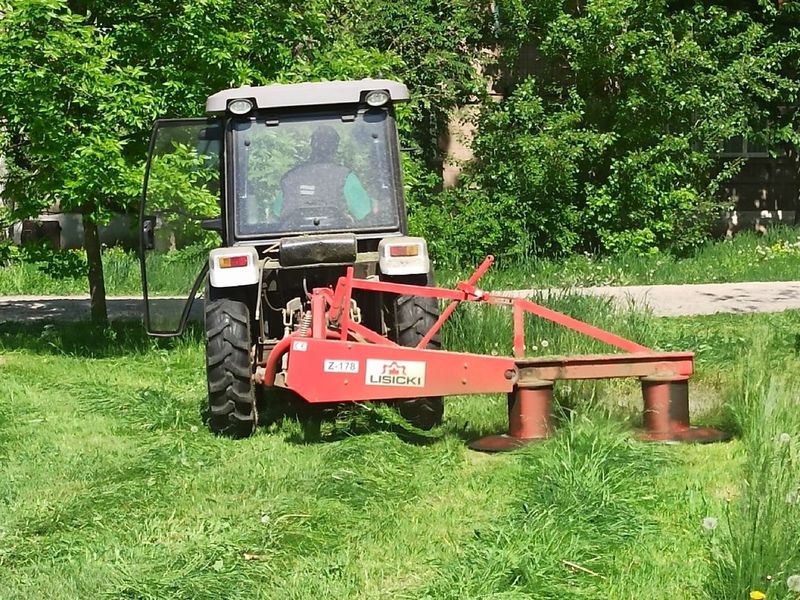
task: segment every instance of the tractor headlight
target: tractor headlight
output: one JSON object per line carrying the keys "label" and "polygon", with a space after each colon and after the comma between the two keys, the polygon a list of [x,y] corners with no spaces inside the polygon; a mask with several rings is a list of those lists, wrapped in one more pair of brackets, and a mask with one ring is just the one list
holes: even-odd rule
{"label": "tractor headlight", "polygon": [[389,102],[390,98],[389,93],[385,90],[375,90],[368,92],[365,98],[367,104],[372,107],[379,107],[384,105]]}
{"label": "tractor headlight", "polygon": [[253,107],[252,101],[248,99],[237,99],[229,102],[228,109],[232,114],[237,115],[244,115],[251,111]]}

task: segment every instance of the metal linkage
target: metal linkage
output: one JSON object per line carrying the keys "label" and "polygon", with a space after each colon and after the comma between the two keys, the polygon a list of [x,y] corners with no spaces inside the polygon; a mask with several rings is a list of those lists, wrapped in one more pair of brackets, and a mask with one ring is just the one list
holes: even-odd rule
{"label": "metal linkage", "polygon": [[[466,394],[508,393],[509,433],[472,442],[471,447],[486,451],[510,450],[530,442],[548,438],[553,428],[552,417],[553,388],[555,380],[637,377],[642,381],[645,431],[640,438],[655,441],[718,441],[726,436],[717,430],[689,427],[687,378],[693,373],[693,352],[655,352],[644,346],[525,299],[491,294],[475,286],[495,261],[489,255],[468,280],[451,289],[357,279],[351,266],[333,289],[319,288],[311,292],[311,327],[283,339],[269,354],[265,368],[259,372],[259,383],[274,385],[283,354],[288,353],[287,369],[278,383],[290,388],[311,403],[352,402]],[[436,298],[449,301],[439,318],[415,348],[401,347],[351,318],[352,290]],[[500,357],[425,349],[428,343],[463,301],[512,307],[514,331],[514,357]],[[532,358],[524,357],[524,315],[535,315],[624,351],[620,354]]]}

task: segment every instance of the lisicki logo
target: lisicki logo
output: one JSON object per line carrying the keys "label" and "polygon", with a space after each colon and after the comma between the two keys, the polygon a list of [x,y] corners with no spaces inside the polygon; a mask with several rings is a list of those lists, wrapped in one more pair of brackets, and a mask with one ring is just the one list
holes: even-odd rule
{"label": "lisicki logo", "polygon": [[395,361],[390,363],[383,366],[383,370],[382,375],[386,375],[397,376],[401,375],[404,376],[406,375],[406,365],[400,365]]}
{"label": "lisicki logo", "polygon": [[424,387],[425,381],[426,362],[417,361],[392,361],[372,359],[366,359],[366,377],[365,381],[366,385],[389,386],[418,387]]}

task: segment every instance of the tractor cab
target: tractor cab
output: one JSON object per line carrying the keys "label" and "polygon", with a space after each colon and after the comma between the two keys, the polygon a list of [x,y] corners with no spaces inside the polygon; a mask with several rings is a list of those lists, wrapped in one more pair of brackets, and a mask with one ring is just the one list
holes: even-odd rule
{"label": "tractor cab", "polygon": [[279,107],[283,100],[265,93],[242,98],[248,88],[224,92],[209,98],[208,111],[222,116],[234,110],[245,113],[227,117],[225,128],[231,181],[227,190],[229,198],[226,238],[234,243],[294,235],[344,231],[356,233],[360,238],[379,237],[387,232],[400,232],[405,226],[396,128],[390,100],[403,101],[408,95],[397,84],[393,84],[394,97],[385,89],[366,91],[360,86],[340,85],[334,88],[329,84],[303,84],[295,86],[297,97],[292,101],[318,102],[320,96],[328,96],[341,87],[342,94],[331,105]]}
{"label": "tractor cab", "polygon": [[[232,398],[213,398],[212,383],[233,369],[254,371],[270,349],[304,325],[313,288],[332,288],[351,266],[358,277],[425,285],[432,281],[425,239],[408,237],[394,104],[410,99],[405,85],[392,80],[362,80],[242,87],[221,91],[207,98],[205,118],[159,120],[155,124],[149,150],[141,209],[141,256],[146,330],[153,336],[174,336],[184,332],[194,298],[204,295],[208,344],[219,351],[211,333],[224,326],[238,335],[249,362],[229,367],[209,365],[210,408],[228,405]],[[398,343],[418,343],[418,339],[399,340],[398,323],[419,318],[427,321],[439,314],[435,300],[422,308],[395,296],[377,301],[355,295],[351,308],[353,316],[377,331],[397,330]],[[213,430],[241,433],[240,420],[232,424],[224,410]],[[246,331],[235,329],[238,321],[246,322]]]}
{"label": "tractor cab", "polygon": [[[150,146],[141,213],[142,235],[142,273],[146,298],[145,321],[149,333],[162,336],[182,333],[193,297],[201,291],[208,259],[202,249],[247,246],[280,260],[281,239],[304,237],[321,263],[354,261],[356,257],[320,255],[345,245],[349,253],[375,252],[380,238],[404,235],[407,230],[394,104],[409,100],[406,86],[386,79],[243,87],[222,91],[207,98],[207,118],[159,120],[155,125]],[[284,250],[284,261],[300,262],[296,244]],[[185,295],[187,302],[182,304],[173,297]],[[198,277],[184,277],[194,267]],[[182,282],[173,276],[180,266]],[[157,297],[171,296],[170,302]]]}

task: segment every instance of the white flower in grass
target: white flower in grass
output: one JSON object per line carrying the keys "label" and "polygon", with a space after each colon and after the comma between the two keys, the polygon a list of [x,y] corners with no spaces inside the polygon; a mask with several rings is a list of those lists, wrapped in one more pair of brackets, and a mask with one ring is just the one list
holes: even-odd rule
{"label": "white flower in grass", "polygon": [[261,520],[260,518],[262,524],[269,524],[271,519],[270,520],[270,516],[267,514],[265,514],[261,516]]}
{"label": "white flower in grass", "polygon": [[789,591],[796,592],[800,592],[800,575],[796,574],[788,577],[786,583]]}
{"label": "white flower in grass", "polygon": [[714,517],[705,517],[703,520],[702,525],[704,529],[711,531],[717,528],[718,524],[718,519]]}
{"label": "white flower in grass", "polygon": [[550,345],[549,344],[548,340],[544,339],[542,340],[541,340],[540,344],[542,348],[546,348]]}
{"label": "white flower in grass", "polygon": [[193,433],[197,433],[199,430],[197,426],[193,425],[190,428],[190,432]]}
{"label": "white flower in grass", "polygon": [[788,433],[781,433],[778,438],[778,442],[782,444],[788,444],[790,443],[792,438],[791,437]]}
{"label": "white flower in grass", "polygon": [[791,505],[797,504],[800,500],[800,495],[795,491],[794,491],[787,494],[785,499],[788,504],[793,504]]}

